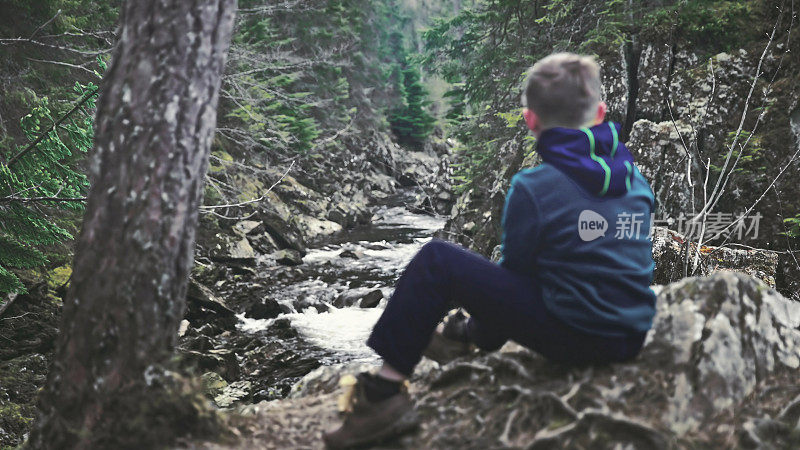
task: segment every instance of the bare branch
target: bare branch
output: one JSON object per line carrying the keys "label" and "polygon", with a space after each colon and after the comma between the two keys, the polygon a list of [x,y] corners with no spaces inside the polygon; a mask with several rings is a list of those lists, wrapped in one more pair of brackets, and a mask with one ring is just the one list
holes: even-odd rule
{"label": "bare branch", "polygon": [[232,204],[218,205],[200,206],[201,212],[204,212],[217,209],[246,206],[246,205],[260,202],[265,199],[267,194],[285,178],[294,165],[295,161],[293,161],[280,178],[275,182],[258,198],[247,201]]}

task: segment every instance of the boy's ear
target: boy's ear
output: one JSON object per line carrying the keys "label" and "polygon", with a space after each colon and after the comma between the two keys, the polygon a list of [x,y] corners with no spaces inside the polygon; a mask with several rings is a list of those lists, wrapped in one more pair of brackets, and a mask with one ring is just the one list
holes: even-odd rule
{"label": "boy's ear", "polygon": [[523,115],[526,124],[529,129],[535,133],[538,133],[540,124],[538,117],[534,111],[528,108],[523,108]]}
{"label": "boy's ear", "polygon": [[607,109],[608,109],[607,105],[604,101],[600,101],[597,108],[597,111],[594,123],[595,125],[599,124],[603,122],[607,113]]}

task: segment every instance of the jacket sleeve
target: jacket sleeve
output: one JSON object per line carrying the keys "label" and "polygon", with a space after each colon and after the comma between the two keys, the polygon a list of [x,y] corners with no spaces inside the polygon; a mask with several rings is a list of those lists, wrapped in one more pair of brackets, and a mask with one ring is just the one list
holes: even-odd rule
{"label": "jacket sleeve", "polygon": [[529,274],[533,268],[535,256],[539,247],[539,237],[540,219],[537,205],[532,197],[525,188],[520,186],[516,175],[512,180],[511,186],[507,194],[501,224],[503,232],[502,237],[500,266],[521,273]]}

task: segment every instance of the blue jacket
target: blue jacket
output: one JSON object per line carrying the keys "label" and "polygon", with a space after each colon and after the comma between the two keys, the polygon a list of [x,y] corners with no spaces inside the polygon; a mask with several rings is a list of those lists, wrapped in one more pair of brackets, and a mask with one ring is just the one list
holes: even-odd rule
{"label": "blue jacket", "polygon": [[549,311],[568,325],[593,335],[622,336],[645,332],[651,327],[655,309],[655,294],[650,288],[653,274],[652,243],[649,235],[654,198],[648,183],[634,165],[632,155],[618,139],[619,125],[608,122],[586,129],[553,128],[542,133],[536,146],[544,162],[535,168],[523,170],[513,177],[506,199],[503,217],[502,266],[537,278],[542,288],[542,298]]}

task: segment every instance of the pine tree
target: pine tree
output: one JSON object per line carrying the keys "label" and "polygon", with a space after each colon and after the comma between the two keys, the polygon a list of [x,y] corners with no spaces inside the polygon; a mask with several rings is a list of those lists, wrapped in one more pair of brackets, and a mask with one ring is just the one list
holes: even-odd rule
{"label": "pine tree", "polygon": [[27,146],[12,149],[0,148],[0,293],[24,292],[24,287],[18,278],[10,269],[30,269],[45,264],[48,260],[39,247],[64,241],[73,238],[68,231],[51,220],[51,211],[56,210],[82,210],[85,192],[88,186],[87,178],[74,167],[92,145],[93,131],[93,115],[89,112],[94,109],[97,88],[94,84],[83,85],[76,83],[74,89],[77,101],[74,107],[64,115],[55,117],[47,97],[35,100],[36,105],[21,121],[21,127],[30,142]]}
{"label": "pine tree", "polygon": [[392,130],[401,142],[415,144],[420,144],[428,137],[433,129],[435,120],[427,111],[427,107],[430,103],[427,91],[422,83],[419,67],[408,63],[407,66],[399,72],[399,79],[401,87],[400,92],[403,96],[403,104],[393,110],[390,115],[389,120],[392,126]]}

